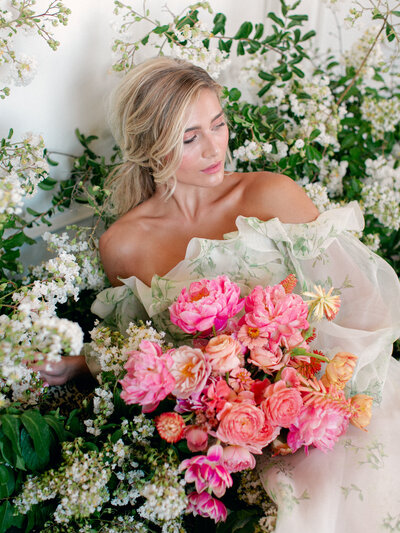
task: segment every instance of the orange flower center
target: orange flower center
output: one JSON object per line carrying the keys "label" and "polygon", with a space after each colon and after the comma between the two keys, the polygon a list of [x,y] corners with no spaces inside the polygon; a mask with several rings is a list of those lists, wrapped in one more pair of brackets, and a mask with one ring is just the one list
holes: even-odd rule
{"label": "orange flower center", "polygon": [[190,298],[192,302],[194,301],[198,301],[204,297],[208,296],[209,294],[208,288],[204,287],[202,289],[195,293],[191,293],[191,298]]}
{"label": "orange flower center", "polygon": [[248,331],[248,336],[252,338],[257,338],[259,336],[260,332],[258,328],[254,327],[248,327],[247,333]]}

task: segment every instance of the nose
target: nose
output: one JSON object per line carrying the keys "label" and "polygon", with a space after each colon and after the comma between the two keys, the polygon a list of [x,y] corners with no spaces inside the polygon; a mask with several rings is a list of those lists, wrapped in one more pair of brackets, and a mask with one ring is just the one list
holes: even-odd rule
{"label": "nose", "polygon": [[215,157],[218,153],[218,145],[217,141],[214,136],[210,132],[209,134],[204,136],[203,143],[203,157],[207,158],[211,158]]}

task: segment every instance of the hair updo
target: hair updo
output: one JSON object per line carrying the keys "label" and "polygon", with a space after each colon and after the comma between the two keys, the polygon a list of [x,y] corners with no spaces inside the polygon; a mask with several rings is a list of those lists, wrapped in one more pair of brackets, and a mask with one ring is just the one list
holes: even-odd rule
{"label": "hair updo", "polygon": [[107,187],[111,189],[111,202],[114,213],[120,216],[150,197],[154,193],[156,184],[166,184],[166,195],[172,194],[176,183],[175,172],[181,161],[183,150],[183,136],[187,109],[202,89],[211,89],[219,96],[221,87],[209,75],[205,70],[184,60],[167,57],[158,57],[146,61],[133,68],[124,78],[113,94],[112,100],[111,125],[114,136],[123,153],[123,163],[117,167],[108,180]]}

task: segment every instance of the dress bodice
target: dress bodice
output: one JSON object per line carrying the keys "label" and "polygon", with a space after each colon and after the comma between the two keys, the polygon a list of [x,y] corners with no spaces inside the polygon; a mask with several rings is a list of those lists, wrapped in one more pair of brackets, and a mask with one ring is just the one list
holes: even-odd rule
{"label": "dress bodice", "polygon": [[263,222],[256,218],[239,216],[236,221],[237,231],[227,234],[221,241],[194,237],[188,245],[185,258],[164,276],[153,276],[150,288],[134,276],[122,280],[123,286],[103,290],[98,296],[92,307],[92,311],[123,332],[132,320],[151,318],[157,329],[164,330],[177,342],[183,341],[183,334],[170,322],[168,308],[183,288],[195,280],[214,277],[224,274],[240,286],[243,296],[255,286],[276,284],[292,272],[298,279],[297,291],[311,290],[315,283],[328,288],[333,285],[341,294],[342,305],[334,322],[322,321],[318,326],[317,347],[330,356],[341,350],[351,351],[360,357],[353,381],[353,391],[370,393],[379,399],[386,375],[392,344],[400,333],[400,315],[399,311],[400,289],[397,277],[389,265],[359,242],[353,233],[363,231],[363,219],[361,211],[356,201],[346,206],[324,212],[313,222],[301,224],[286,224],[275,218]]}

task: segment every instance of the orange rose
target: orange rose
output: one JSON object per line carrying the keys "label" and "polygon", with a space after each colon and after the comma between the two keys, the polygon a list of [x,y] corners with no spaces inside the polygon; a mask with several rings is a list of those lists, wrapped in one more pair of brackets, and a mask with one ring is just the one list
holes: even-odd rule
{"label": "orange rose", "polygon": [[350,398],[351,402],[351,405],[355,411],[355,412],[350,419],[350,422],[355,426],[361,429],[365,429],[365,428],[370,422],[372,414],[372,406],[373,400],[370,396],[363,394],[357,394]]}
{"label": "orange rose", "polygon": [[352,377],[355,366],[356,366],[357,356],[348,352],[339,352],[331,359],[326,368],[325,374],[322,378],[322,381],[325,386],[334,385],[342,389],[344,388],[346,384]]}

